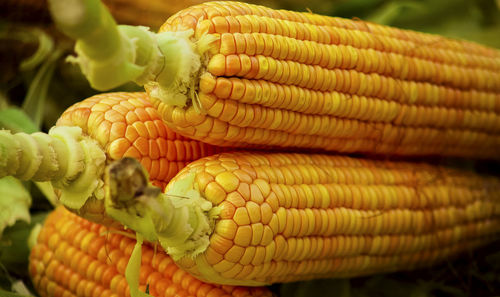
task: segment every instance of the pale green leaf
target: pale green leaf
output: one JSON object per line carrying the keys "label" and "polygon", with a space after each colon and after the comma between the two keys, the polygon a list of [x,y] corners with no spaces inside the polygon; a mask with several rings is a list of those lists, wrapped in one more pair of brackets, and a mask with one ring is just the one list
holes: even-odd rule
{"label": "pale green leaf", "polygon": [[0,296],[5,297],[26,297],[30,295],[23,295],[16,293],[10,292],[0,289]]}
{"label": "pale green leaf", "polygon": [[30,133],[38,132],[38,128],[28,115],[21,109],[16,107],[10,107],[5,109],[0,110],[0,128],[9,130],[15,133],[21,132]]}
{"label": "pale green leaf", "polygon": [[21,62],[20,66],[20,70],[25,71],[33,70],[40,64],[48,58],[53,51],[54,47],[54,42],[48,34],[37,28],[30,28],[29,33],[33,35],[34,37],[38,39],[38,47],[35,53],[31,56]]}
{"label": "pale green leaf", "polygon": [[54,207],[58,205],[58,198],[56,194],[53,186],[51,182],[34,182],[40,191],[46,198],[51,204]]}
{"label": "pale green leaf", "polygon": [[13,282],[12,287],[12,291],[18,293],[16,294],[20,294],[22,296],[33,296],[29,290],[26,286],[23,281],[19,280],[17,280]]}
{"label": "pale green leaf", "polygon": [[27,270],[30,251],[30,239],[32,245],[36,238],[39,230],[48,213],[46,212],[41,212],[31,216],[31,223],[29,224],[24,221],[17,221],[15,225],[4,230],[2,237],[0,240],[0,267],[5,268],[4,274],[0,273],[0,279],[4,278],[8,283],[4,283],[0,282],[0,287],[6,289],[10,289],[16,278],[25,274]]}
{"label": "pale green leaf", "polygon": [[22,107],[25,111],[32,119],[37,126],[40,127],[48,95],[49,86],[52,80],[55,68],[59,59],[64,52],[60,49],[56,49],[47,59],[40,68],[36,74],[28,89],[27,94],[24,100]]}
{"label": "pale green leaf", "polygon": [[12,177],[8,176],[0,179],[0,237],[6,227],[14,225],[16,221],[21,220],[28,222],[30,222],[30,217],[29,208],[31,204],[31,197],[29,193],[25,188],[20,181]]}
{"label": "pale green leaf", "polygon": [[395,19],[396,19],[400,16],[402,12],[406,10],[410,10],[425,11],[425,7],[422,4],[415,1],[399,1],[397,2],[389,2],[380,8],[371,13],[367,19],[367,20],[375,23],[387,25],[391,25]]}

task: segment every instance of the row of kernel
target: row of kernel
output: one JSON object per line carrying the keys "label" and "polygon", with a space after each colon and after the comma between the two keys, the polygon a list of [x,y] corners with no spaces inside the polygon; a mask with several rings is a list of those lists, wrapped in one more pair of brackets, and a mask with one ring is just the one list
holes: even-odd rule
{"label": "row of kernel", "polygon": [[[379,185],[360,185],[342,184],[334,179],[327,184],[320,184],[310,185],[306,184],[292,185],[278,184],[272,183],[270,186],[277,197],[278,205],[287,208],[328,208],[343,207],[364,210],[387,210],[399,208],[402,209],[428,209],[451,206],[462,207],[478,199],[481,199],[483,194],[480,188],[475,189],[471,189],[451,184],[447,185],[429,186],[424,186],[420,187],[416,190],[409,179],[408,184],[401,186]],[[492,193],[492,199],[497,197],[493,191]],[[492,191],[498,189],[498,185]],[[331,169],[328,173],[335,170]]]}
{"label": "row of kernel", "polygon": [[[309,115],[285,110],[262,107],[263,106],[235,103],[230,100],[217,100],[209,109],[205,104],[210,96],[200,96],[200,102],[207,114],[231,125],[241,127],[265,128],[269,130],[277,130],[301,134],[331,137],[344,137],[369,138],[384,140],[391,139],[398,142],[403,135],[398,133],[410,128],[413,133],[435,134],[437,138],[444,132],[441,128],[456,129],[467,129],[472,133],[484,133],[484,137],[495,137],[492,133],[496,132],[500,118],[495,113],[466,112],[437,108],[409,108],[398,111],[398,105],[393,103],[394,110],[383,110],[376,109],[381,117],[391,117],[379,119],[375,122],[359,121],[354,113],[354,120],[349,117],[343,119],[329,116]],[[404,139],[411,142],[416,139],[406,135]],[[351,112],[358,109],[352,107],[354,103],[350,102],[346,106],[351,106]],[[466,137],[453,132],[453,137]],[[394,127],[390,122],[400,125]],[[450,118],[445,118],[446,114]]]}
{"label": "row of kernel", "polygon": [[[366,105],[379,105],[384,101],[397,102],[401,104],[416,106],[426,106],[450,108],[455,108],[459,110],[478,110],[490,112],[500,112],[500,95],[491,92],[465,91],[440,86],[436,86],[426,83],[417,85],[413,83],[398,86],[400,88],[407,87],[400,99],[391,94],[391,99],[386,98],[387,94],[387,88],[376,88],[372,83],[381,83],[380,77],[374,77],[366,76],[367,82],[366,88],[362,91],[364,95],[349,94],[337,91],[323,92],[306,89],[292,85],[285,85],[264,80],[252,80],[234,77],[229,78],[223,77],[215,77],[209,73],[204,73],[200,79],[200,96],[212,93],[218,98],[236,100],[243,103],[258,104],[269,107],[286,109],[305,113],[316,114],[343,115],[351,110],[344,106],[351,101],[366,101]],[[406,93],[413,93],[412,97],[406,96]],[[340,72],[339,80],[345,75]],[[367,96],[371,94],[376,96]]]}
{"label": "row of kernel", "polygon": [[[496,93],[474,90],[468,90],[464,91],[425,82],[407,81],[384,76],[377,73],[366,74],[355,70],[345,70],[339,69],[329,70],[316,66],[306,65],[291,61],[280,61],[260,55],[249,57],[245,55],[233,55],[225,56],[218,53],[209,60],[207,71],[216,76],[236,76],[248,79],[262,79],[281,84],[292,85],[315,90],[326,91],[336,91],[353,94],[383,98],[387,100],[395,100],[420,104],[436,97],[427,98],[427,94],[435,94],[439,87],[462,92],[466,95],[474,92],[483,93]],[[481,76],[482,87],[488,89],[495,85],[494,78],[489,76]],[[449,94],[455,95],[454,91]]]}
{"label": "row of kernel", "polygon": [[[469,239],[466,235],[459,239],[460,244],[453,242],[446,242],[437,246],[434,238],[425,240],[405,236],[403,237],[381,237],[377,244],[373,244],[374,241],[368,237],[357,240],[345,240],[345,237],[339,237],[338,241],[344,242],[342,251],[348,253],[351,246],[359,250],[358,244],[363,244],[365,238],[369,240],[365,242],[365,248],[370,241],[375,250],[372,250],[378,254],[365,255],[355,254],[351,256],[343,256],[332,258],[321,257],[315,260],[287,261],[280,260],[276,263],[281,266],[285,266],[286,269],[276,269],[285,272],[273,278],[274,281],[293,281],[295,276],[303,280],[304,275],[317,276],[335,276],[346,277],[363,275],[368,272],[371,273],[396,270],[397,269],[428,265],[445,257],[471,247],[489,241],[483,237],[480,239],[474,238],[478,236],[473,232]],[[321,250],[328,252],[335,251],[330,244]],[[453,236],[457,234],[447,231],[445,237]],[[494,233],[492,229],[482,234],[489,234]],[[402,251],[397,255],[393,255],[395,250]],[[433,246],[424,250],[425,245]],[[321,240],[319,237],[314,239]]]}
{"label": "row of kernel", "polygon": [[[211,19],[224,17],[228,19],[242,17],[262,18],[280,22],[292,22],[297,24],[315,28],[314,33],[323,27],[332,27],[336,29],[345,29],[353,31],[368,32],[373,35],[375,34],[381,37],[387,36],[397,38],[401,40],[407,40],[419,43],[430,44],[440,40],[439,47],[450,49],[458,51],[463,51],[474,52],[488,56],[494,55],[494,51],[485,47],[471,43],[461,42],[433,35],[409,31],[373,24],[366,23],[362,21],[354,21],[346,19],[325,17],[330,21],[310,24],[307,18],[289,18],[270,14],[252,13],[240,15],[239,13],[231,14],[222,14],[212,15],[205,19]],[[281,28],[275,29],[276,25],[274,24],[269,25],[270,22],[264,22],[254,21],[250,24],[256,24],[265,23],[264,28],[267,28],[271,32],[275,32]],[[234,28],[228,32],[236,32],[238,28]],[[288,14],[295,14],[292,12],[285,12]],[[234,23],[234,21],[229,21],[229,23]],[[303,16],[299,14],[295,16]],[[467,45],[467,49],[463,48]],[[237,27],[237,24],[232,25]]]}
{"label": "row of kernel", "polygon": [[276,10],[260,6],[237,3],[219,3],[214,3],[202,4],[193,8],[182,11],[167,20],[166,24],[162,26],[161,31],[174,28],[182,23],[181,28],[185,30],[187,28],[195,29],[196,25],[199,20],[211,19],[218,16],[242,16],[251,15],[268,17],[272,19],[285,20],[294,22],[312,24],[318,27],[327,26],[333,26],[339,28],[344,28],[355,31],[366,32],[382,36],[392,36],[401,40],[408,40],[419,43],[428,44],[433,44],[433,47],[437,47],[450,49],[458,51],[465,51],[490,56],[496,55],[495,51],[489,48],[469,42],[455,40],[433,35],[390,27],[366,22],[358,20],[353,20],[335,17],[330,17],[307,13],[302,13],[285,10]]}
{"label": "row of kernel", "polygon": [[373,33],[326,26],[315,26],[307,24],[273,19],[251,15],[243,15],[245,16],[225,17],[218,17],[201,21],[198,25],[196,34],[198,38],[206,34],[241,33],[263,33],[284,36],[294,39],[311,41],[324,44],[336,44],[349,45],[356,48],[371,49],[378,51],[390,52],[403,55],[420,58],[435,62],[459,66],[476,67],[487,69],[496,70],[500,69],[500,59],[493,55],[485,56],[478,54],[470,54],[470,51],[448,49],[444,48],[440,49],[433,44],[425,44],[427,43],[400,40],[392,36],[377,35]]}
{"label": "row of kernel", "polygon": [[[497,88],[493,85],[487,86],[482,86],[482,80],[477,77],[494,76],[498,82],[498,74],[490,70],[451,65],[435,62],[391,52],[386,52],[370,49],[360,49],[347,45],[326,45],[315,42],[298,40],[292,38],[272,35],[265,33],[225,33],[221,34],[218,52],[226,56],[238,54],[241,59],[245,58],[242,54],[250,56],[263,55],[279,60],[289,60],[309,65],[316,65],[329,69],[339,68],[344,69],[353,69],[366,73],[376,73],[401,79],[432,82],[436,84],[442,84],[460,88],[473,88],[480,89],[484,87]],[[442,76],[441,73],[447,74]]]}
{"label": "row of kernel", "polygon": [[[326,115],[371,122],[388,122],[404,126],[444,128],[465,128],[482,131],[495,132],[500,128],[500,116],[493,112],[465,110],[435,106],[423,106],[411,105],[362,96],[344,94],[335,92],[327,93],[319,93],[301,89],[301,88],[285,86],[276,90],[275,96],[270,96],[271,102],[262,102],[265,97],[260,95],[258,91],[254,97],[255,101],[245,102],[246,97],[241,99],[242,103],[219,99],[202,94],[199,98],[201,107],[210,115],[234,125],[243,126],[254,126],[253,121],[247,117],[256,107],[252,104],[260,104],[267,107],[258,108],[261,113],[272,114],[279,119],[288,112],[277,108],[284,108],[272,105],[286,105],[285,109],[294,111],[312,108],[323,107],[320,115]],[[273,119],[275,125],[266,121],[260,123],[263,125],[271,125],[274,129],[278,124]],[[248,83],[249,89],[257,89],[254,84]],[[291,89],[291,92],[282,92],[278,91]],[[217,90],[219,86],[216,86],[215,92],[220,94]],[[278,101],[277,98],[288,99]],[[309,114],[309,110],[305,110],[304,113]],[[293,96],[295,93],[304,95]],[[261,85],[267,85],[264,81]],[[301,98],[295,100],[291,98]],[[247,103],[252,105],[242,104]]]}
{"label": "row of kernel", "polygon": [[[306,115],[299,113],[278,109],[265,108],[260,106],[239,104],[239,108],[235,109],[233,113],[227,112],[224,118],[219,119],[222,121],[228,120],[228,124],[240,127],[266,128],[270,130],[275,130],[293,132],[297,134],[326,136],[333,137],[375,138],[380,137],[372,132],[383,129],[382,123],[369,123],[348,119],[342,119],[333,117],[316,115]],[[208,115],[217,118],[221,109],[218,111],[213,107],[205,111]]]}
{"label": "row of kernel", "polygon": [[[404,234],[408,233],[419,234],[427,233],[444,228],[454,228],[459,225],[469,224],[478,221],[492,218],[498,215],[498,204],[483,201],[472,203],[463,208],[447,207],[425,210],[394,209],[388,210],[361,210],[344,208],[322,209],[311,210],[280,207],[277,213],[279,233],[286,237],[301,237],[315,235],[330,236],[344,234],[354,235],[367,234],[371,235],[386,234]],[[481,209],[488,207],[496,208],[496,213],[492,210]],[[307,216],[308,212],[312,215]]]}
{"label": "row of kernel", "polygon": [[344,28],[350,30],[357,30],[382,37],[382,36],[393,37],[403,41],[410,41],[422,45],[429,45],[436,48],[441,48],[461,52],[470,52],[479,55],[483,55],[487,57],[493,57],[498,56],[498,53],[493,49],[476,43],[452,39],[437,35],[408,30],[367,22],[360,20],[353,20],[335,17],[332,18],[319,16],[319,17],[327,20],[316,24],[321,25],[331,26],[339,28]]}
{"label": "row of kernel", "polygon": [[367,23],[363,22],[363,27],[365,24],[367,29],[366,31],[373,34],[378,34],[388,36],[394,36],[401,39],[417,43],[423,45],[428,45],[435,48],[440,48],[460,52],[469,52],[478,55],[482,55],[486,57],[494,57],[498,58],[498,52],[494,49],[475,43],[447,38],[439,35],[429,34],[415,31],[403,30],[397,28],[371,23]]}
{"label": "row of kernel", "polygon": [[[287,145],[295,147],[322,148],[320,149],[348,152],[359,151],[357,152],[394,153],[402,155],[409,154],[418,154],[416,155],[446,153],[450,155],[461,156],[478,156],[478,150],[474,148],[478,143],[482,143],[484,149],[480,151],[481,157],[489,156],[493,157],[497,156],[493,148],[497,146],[500,141],[498,137],[472,131],[452,130],[444,131],[428,128],[407,128],[403,129],[387,125],[383,127],[379,127],[374,131],[379,131],[377,141],[365,139],[348,139],[292,134],[267,129],[245,128],[230,126],[223,122],[205,115],[203,122],[197,125],[186,128],[185,133],[196,139],[202,139],[210,143],[221,145],[228,145],[232,146],[246,144],[252,145],[279,146]],[[181,110],[177,107],[164,106],[163,113],[170,114],[170,109]],[[164,118],[172,125],[176,125],[175,118]],[[420,140],[424,140],[431,145],[416,145]],[[383,140],[389,142],[384,144]]]}

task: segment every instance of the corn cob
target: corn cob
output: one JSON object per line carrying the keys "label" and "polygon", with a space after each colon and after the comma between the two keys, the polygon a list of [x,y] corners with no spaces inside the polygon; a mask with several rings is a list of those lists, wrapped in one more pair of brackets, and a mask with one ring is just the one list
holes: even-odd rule
{"label": "corn cob", "polygon": [[[218,148],[179,136],[163,124],[157,112],[150,104],[145,93],[108,93],[94,96],[76,104],[66,110],[61,116],[52,132],[70,129],[91,144],[91,149],[77,145],[67,145],[74,140],[68,138],[68,133],[59,132],[50,134],[38,133],[31,135],[21,133],[13,136],[7,131],[0,131],[0,145],[4,154],[0,160],[0,176],[11,175],[25,180],[30,179],[40,181],[53,181],[55,187],[65,189],[59,197],[64,205],[90,220],[106,224],[115,222],[105,215],[104,210],[102,183],[103,169],[107,162],[125,157],[133,157],[140,161],[149,174],[149,178],[153,184],[161,188],[183,167],[191,161],[221,151]],[[79,176],[84,176],[85,183],[77,188],[71,186]],[[80,172],[86,167],[95,167],[95,172],[87,175]],[[18,151],[24,154],[20,157]],[[65,170],[70,173],[63,174]],[[93,150],[92,154],[86,153]]]}
{"label": "corn cob", "polygon": [[[200,279],[210,282],[235,285],[259,285],[324,277],[349,277],[416,268],[428,266],[489,242],[498,237],[500,229],[500,180],[470,172],[418,163],[391,162],[312,154],[223,153],[198,160],[187,165],[168,185],[164,195],[147,197],[143,195],[127,202],[125,206],[117,204],[113,195],[107,196],[108,213],[150,240],[157,240],[179,265]],[[114,170],[110,169],[110,180],[114,180]],[[155,230],[140,227],[141,225],[154,226]],[[154,211],[149,211],[147,205],[154,205]],[[120,192],[112,188],[111,193]]]}
{"label": "corn cob", "polygon": [[[36,289],[42,297],[81,296],[98,296],[102,297],[115,296],[129,296],[130,292],[128,285],[125,279],[125,268],[134,246],[134,240],[114,230],[85,220],[74,215],[63,208],[59,207],[49,215],[38,237],[38,241],[31,251],[29,271]],[[147,285],[151,296],[233,296],[238,297],[249,296],[272,296],[266,288],[250,288],[216,285],[204,283],[196,279],[177,267],[170,257],[160,250],[155,250],[149,246],[143,246],[143,261],[140,270],[140,291],[145,292]]]}
{"label": "corn cob", "polygon": [[[105,66],[112,61],[100,56],[94,58],[101,40],[107,40],[104,33],[93,41],[86,37],[78,41],[79,62],[94,87],[104,89],[128,80],[143,84],[167,125],[183,135],[213,144],[232,147],[250,145],[311,148],[333,151],[404,155],[444,155],[499,159],[496,150],[500,143],[500,51],[473,43],[353,20],[280,10],[236,2],[208,2],[184,10],[169,18],[157,35],[128,27],[118,27],[123,36],[142,36],[135,48],[110,43],[101,46],[110,52],[139,57],[134,60],[129,58],[121,67],[130,70],[119,78],[105,79],[113,68]],[[54,15],[63,31],[72,37],[79,38],[79,32],[65,25],[63,16],[54,11]]]}

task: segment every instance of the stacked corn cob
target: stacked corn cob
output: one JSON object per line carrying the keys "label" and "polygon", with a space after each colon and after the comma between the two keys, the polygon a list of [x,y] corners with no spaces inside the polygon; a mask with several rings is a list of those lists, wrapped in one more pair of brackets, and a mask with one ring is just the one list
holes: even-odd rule
{"label": "stacked corn cob", "polygon": [[[155,234],[158,241],[180,266],[205,281],[235,285],[260,285],[278,282],[286,282],[321,277],[348,277],[427,266],[488,242],[498,237],[500,230],[500,179],[421,163],[392,162],[313,154],[272,154],[239,152],[219,154],[190,163],[168,184],[164,195],[152,197],[127,195],[126,207],[115,205],[122,210],[121,220],[128,213],[128,219],[121,221],[143,234]],[[138,228],[137,226],[153,226],[154,230]],[[147,193],[146,188],[141,188],[140,193]],[[158,203],[152,204],[149,197]],[[148,210],[148,205],[155,206]]]}
{"label": "stacked corn cob", "polygon": [[[139,79],[151,95],[153,104],[170,127],[190,137],[225,146],[255,146],[294,147],[375,154],[472,156],[480,158],[497,158],[500,88],[500,55],[498,51],[465,42],[354,21],[270,9],[239,3],[214,3],[200,5],[178,13],[162,27],[167,45],[161,44],[159,52],[138,53],[133,65],[139,66]],[[144,188],[119,198],[108,193],[109,211],[124,224],[160,243],[182,266],[201,279],[224,284],[255,285],[320,277],[345,277],[414,268],[435,263],[465,250],[490,242],[499,233],[500,183],[498,179],[423,164],[382,162],[321,155],[243,153],[215,155],[192,163],[171,182],[163,196]],[[151,35],[137,41],[137,49],[153,48]],[[83,40],[78,50],[83,54],[89,40]],[[92,70],[103,68],[99,61]],[[109,136],[102,143],[114,140]],[[166,64],[159,63],[165,57]]]}
{"label": "stacked corn cob", "polygon": [[[135,243],[134,240],[114,229],[109,229],[103,226],[87,221],[72,214],[60,206],[49,215],[38,237],[37,244],[33,247],[30,258],[30,271],[36,290],[43,297],[82,296],[98,296],[102,297],[121,296],[126,296],[131,293],[125,278],[125,269]],[[145,292],[147,287],[151,296],[205,296],[209,297],[221,296],[247,297],[272,296],[266,288],[247,288],[206,284],[196,279],[177,267],[173,262],[170,257],[160,250],[155,250],[150,246],[143,246],[143,260],[140,270],[140,291]]]}
{"label": "stacked corn cob", "polygon": [[[500,52],[477,44],[363,22],[305,13],[277,10],[236,2],[208,2],[184,10],[169,18],[157,34],[127,27],[117,27],[108,19],[94,28],[84,28],[95,33],[95,37],[82,34],[54,12],[58,25],[69,35],[78,39],[79,62],[92,84],[99,89],[106,89],[131,79],[144,85],[157,109],[170,127],[183,135],[214,144],[234,147],[251,145],[311,149],[389,155],[437,155],[498,158],[500,111]],[[113,58],[114,69],[108,67],[111,57],[123,56],[121,63]],[[107,35],[124,42],[101,42]]]}
{"label": "stacked corn cob", "polygon": [[159,32],[181,32],[192,29],[195,33],[190,38],[195,43],[212,35],[215,40],[201,58],[202,67],[193,82],[197,94],[178,104],[160,95],[156,84],[146,84],[154,103],[169,126],[184,135],[218,145],[243,146],[250,144],[315,148],[333,151],[407,155],[448,155],[489,158],[499,158],[496,148],[500,145],[500,51],[475,44],[363,22],[266,8],[239,3],[212,2],[181,11],[167,20]]}

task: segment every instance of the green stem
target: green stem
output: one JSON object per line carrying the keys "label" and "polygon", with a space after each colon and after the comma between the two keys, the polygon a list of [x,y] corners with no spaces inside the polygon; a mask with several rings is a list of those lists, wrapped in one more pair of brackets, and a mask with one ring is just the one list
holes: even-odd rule
{"label": "green stem", "polygon": [[146,173],[138,161],[131,158],[125,158],[111,164],[107,169],[105,181],[106,190],[105,205],[107,214],[127,227],[135,231],[151,242],[158,241],[167,253],[175,259],[188,255],[193,256],[203,252],[209,245],[209,235],[213,227],[212,204],[201,197],[198,192],[192,189],[194,175],[188,176],[173,190],[165,194],[161,193],[160,189],[149,185]]}
{"label": "green stem", "polygon": [[30,85],[22,106],[24,111],[30,116],[37,127],[40,128],[41,125],[47,99],[48,91],[57,62],[62,54],[62,49],[56,49],[43,64],[36,74]]}
{"label": "green stem", "polygon": [[77,127],[53,127],[48,134],[38,132],[30,134],[22,133],[13,134],[5,130],[0,130],[0,177],[7,176],[13,176],[23,180],[44,181],[50,181],[57,188],[61,189],[60,201],[69,208],[78,209],[83,206],[87,199],[93,195],[98,195],[102,186],[101,177],[103,173],[106,157],[101,147],[93,140],[82,135],[81,129]]}
{"label": "green stem", "polygon": [[54,21],[60,30],[72,39],[77,39],[81,41],[80,48],[90,59],[101,60],[106,59],[115,52],[121,45],[120,36],[118,32],[116,24],[112,17],[99,0],[63,0],[59,1],[55,0],[49,0],[49,7]]}
{"label": "green stem", "polygon": [[28,32],[24,32],[18,33],[20,35],[25,34],[31,36],[32,35],[38,39],[38,47],[35,53],[31,56],[22,61],[19,67],[21,71],[29,71],[36,68],[40,64],[48,58],[53,51],[54,47],[54,42],[48,34],[37,28],[33,28],[28,30]]}
{"label": "green stem", "polygon": [[146,297],[151,296],[146,293],[139,290],[140,271],[141,265],[142,249],[143,239],[141,235],[137,233],[136,238],[136,242],[125,271],[125,276],[130,289],[130,297]]}
{"label": "green stem", "polygon": [[[103,4],[98,0],[49,0],[50,8],[54,20],[60,30],[73,39],[77,40],[75,50],[79,57],[71,59],[80,65],[82,71],[87,77],[92,87],[99,90],[108,90],[129,81],[133,81],[140,76],[147,70],[144,64],[145,60],[154,59],[152,55],[155,50],[155,45],[152,41],[152,33],[143,28],[138,27],[133,29],[121,30]],[[136,42],[141,42],[140,46],[136,46]]]}
{"label": "green stem", "polygon": [[166,32],[155,34],[143,27],[125,26],[118,26],[109,13],[99,0],[49,0],[51,13],[60,30],[73,39],[77,40],[75,51],[79,56],[70,60],[79,64],[92,87],[102,91],[111,89],[127,82],[132,81],[145,86],[151,96],[160,100],[169,105],[184,106],[195,99],[195,91],[198,80],[198,74],[202,64],[201,59],[204,52],[208,50],[209,46],[217,37],[208,35],[195,42],[192,41],[193,30],[174,32]]}

